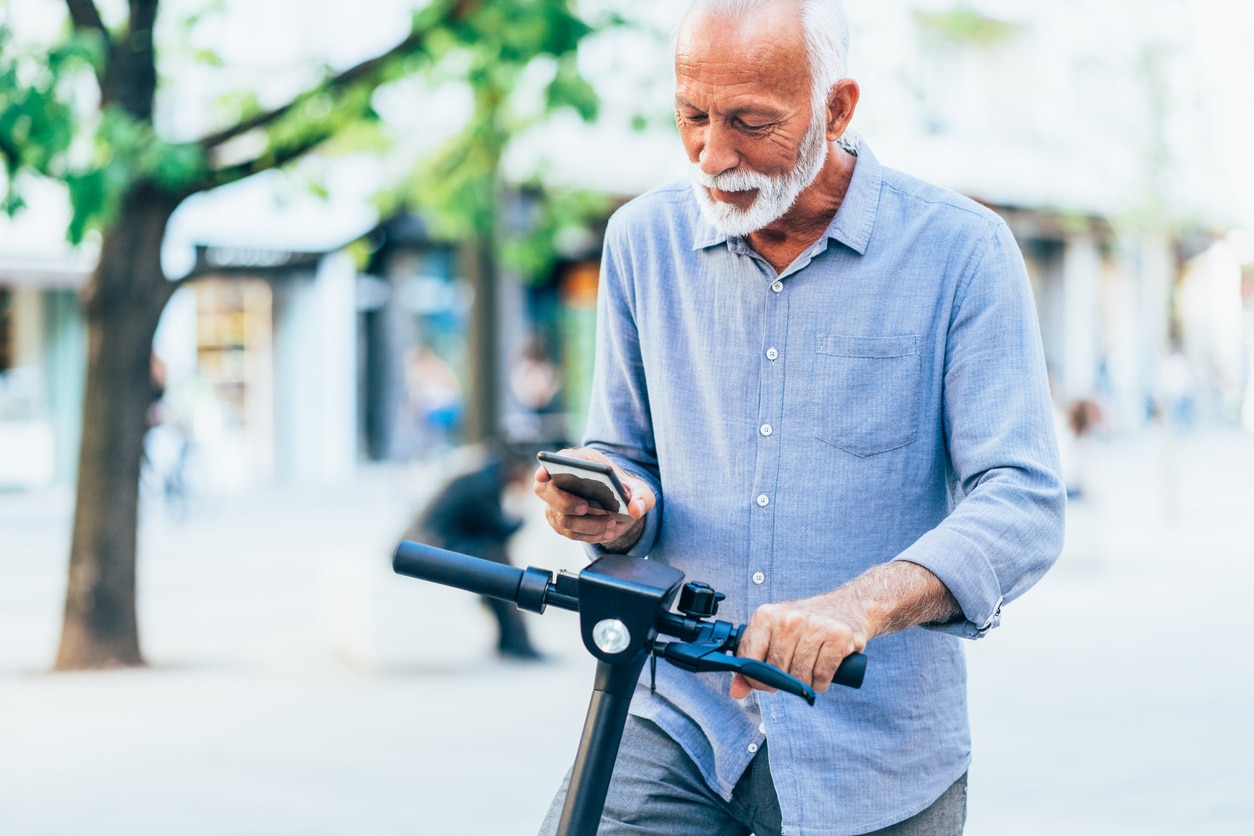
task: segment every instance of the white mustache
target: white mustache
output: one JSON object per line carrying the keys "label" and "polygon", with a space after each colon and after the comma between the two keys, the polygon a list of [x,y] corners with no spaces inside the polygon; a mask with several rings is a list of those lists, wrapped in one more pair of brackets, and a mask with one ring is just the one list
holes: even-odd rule
{"label": "white mustache", "polygon": [[769,189],[774,183],[769,176],[757,172],[745,170],[733,170],[714,175],[707,174],[700,169],[698,164],[692,164],[691,169],[692,179],[700,185],[710,189],[716,189],[723,192],[738,192]]}

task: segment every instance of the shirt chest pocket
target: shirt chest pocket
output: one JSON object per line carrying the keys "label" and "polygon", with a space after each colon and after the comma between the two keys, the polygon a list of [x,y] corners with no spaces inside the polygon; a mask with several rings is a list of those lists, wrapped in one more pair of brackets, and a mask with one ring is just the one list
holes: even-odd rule
{"label": "shirt chest pocket", "polygon": [[910,445],[917,438],[921,397],[921,360],[918,335],[875,337],[835,335],[819,335],[816,344],[810,394],[811,419],[814,437],[861,458]]}

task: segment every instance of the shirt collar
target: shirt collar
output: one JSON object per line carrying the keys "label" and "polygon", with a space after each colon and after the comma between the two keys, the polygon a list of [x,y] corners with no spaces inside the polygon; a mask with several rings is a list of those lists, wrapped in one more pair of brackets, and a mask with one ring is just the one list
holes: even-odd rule
{"label": "shirt collar", "polygon": [[[878,209],[882,182],[882,167],[866,142],[860,139],[857,146],[857,160],[851,180],[842,204],[829,225],[824,237],[833,239],[862,255],[868,246]],[[743,238],[728,236],[715,228],[702,214],[698,218],[693,235],[693,250],[708,248],[725,242],[734,249],[747,246]]]}

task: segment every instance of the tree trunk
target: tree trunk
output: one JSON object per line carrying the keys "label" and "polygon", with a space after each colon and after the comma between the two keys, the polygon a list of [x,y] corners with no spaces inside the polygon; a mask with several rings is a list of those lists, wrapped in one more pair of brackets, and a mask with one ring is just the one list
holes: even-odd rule
{"label": "tree trunk", "polygon": [[498,274],[492,250],[492,239],[490,235],[472,237],[464,247],[465,268],[473,290],[470,330],[470,373],[466,433],[466,440],[472,442],[493,442],[500,436],[500,398],[501,376],[499,357],[501,344],[498,317]]}
{"label": "tree trunk", "polygon": [[155,394],[151,373],[152,342],[161,313],[177,285],[167,281],[159,263],[166,222],[179,201],[148,183],[135,185],[121,203],[117,221],[104,238],[99,263],[84,293],[88,351],[82,437],[63,629],[55,670],[90,669],[144,664],[138,636],[136,588],[139,482],[148,410]]}

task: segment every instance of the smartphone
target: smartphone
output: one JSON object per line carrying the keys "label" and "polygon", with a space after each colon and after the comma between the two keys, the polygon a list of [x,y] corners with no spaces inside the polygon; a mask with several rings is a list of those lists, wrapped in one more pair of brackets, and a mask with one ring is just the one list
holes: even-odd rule
{"label": "smartphone", "polygon": [[622,484],[612,469],[608,465],[549,452],[538,452],[537,457],[552,478],[554,484],[561,489],[586,499],[603,509],[624,516],[628,515],[628,498]]}

